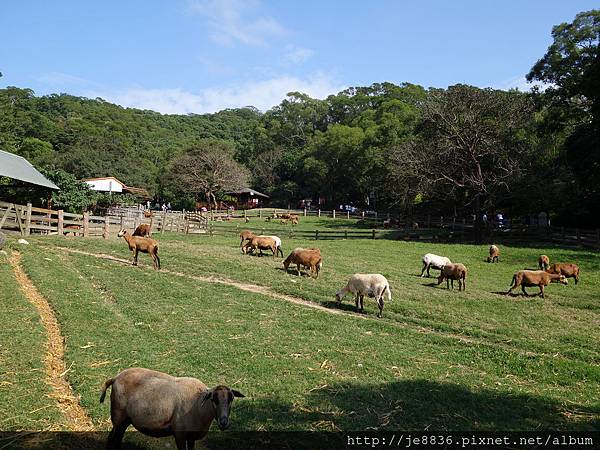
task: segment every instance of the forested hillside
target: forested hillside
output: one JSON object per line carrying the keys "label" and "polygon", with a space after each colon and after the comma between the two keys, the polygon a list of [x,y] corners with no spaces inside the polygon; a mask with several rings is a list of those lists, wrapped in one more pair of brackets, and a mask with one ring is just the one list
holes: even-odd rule
{"label": "forested hillside", "polygon": [[[179,204],[212,195],[221,196],[226,189],[244,182],[272,196],[273,204],[296,206],[301,199],[324,199],[328,208],[348,203],[364,208],[401,212],[416,210],[478,215],[500,209],[510,215],[547,211],[560,223],[598,224],[594,209],[600,197],[596,182],[600,169],[598,100],[600,11],[579,14],[573,23],[558,25],[553,31],[554,43],[530,71],[528,79],[546,83],[546,89],[525,93],[458,85],[443,89],[428,89],[410,84],[377,83],[366,87],[353,87],[320,101],[298,92],[290,93],[279,105],[264,113],[250,107],[201,115],[167,115],[117,106],[100,99],[86,99],[63,94],[38,97],[30,90],[11,87],[0,91],[0,149],[23,155],[40,169],[61,169],[79,177],[115,176],[130,185],[147,188],[156,199]],[[221,155],[194,168],[210,179],[210,188],[199,189],[185,172],[201,154]],[[215,177],[213,164],[222,164],[229,156],[238,162],[226,165],[236,172],[235,181]]]}

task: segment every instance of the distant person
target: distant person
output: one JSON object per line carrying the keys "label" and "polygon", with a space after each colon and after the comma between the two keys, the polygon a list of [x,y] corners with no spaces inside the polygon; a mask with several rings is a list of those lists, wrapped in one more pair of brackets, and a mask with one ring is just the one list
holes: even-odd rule
{"label": "distant person", "polygon": [[485,227],[486,225],[487,227],[488,221],[488,217],[486,213],[484,213],[482,217],[482,221]]}
{"label": "distant person", "polygon": [[169,210],[173,209],[171,207],[171,203],[169,202],[168,201],[167,208]]}
{"label": "distant person", "polygon": [[151,202],[148,200],[146,203],[146,209],[150,210],[151,208]]}
{"label": "distant person", "polygon": [[166,204],[164,202],[161,207],[162,211],[165,212],[166,212],[167,208]]}

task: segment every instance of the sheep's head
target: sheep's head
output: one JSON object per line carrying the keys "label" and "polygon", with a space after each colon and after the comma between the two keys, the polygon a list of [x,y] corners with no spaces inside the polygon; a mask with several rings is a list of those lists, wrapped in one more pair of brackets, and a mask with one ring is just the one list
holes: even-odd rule
{"label": "sheep's head", "polygon": [[342,301],[343,295],[342,296],[342,291],[337,291],[339,292],[336,292],[335,298],[338,303]]}
{"label": "sheep's head", "polygon": [[121,229],[116,236],[121,237],[125,236],[126,233],[127,235],[127,231],[125,229]]}
{"label": "sheep's head", "polygon": [[568,281],[566,277],[564,275],[560,275],[558,282],[564,285],[568,285]]}
{"label": "sheep's head", "polygon": [[211,401],[215,411],[215,420],[221,430],[227,429],[229,425],[229,418],[231,405],[235,397],[243,398],[245,396],[240,392],[223,385],[219,385],[205,392],[202,396],[202,404],[207,401]]}

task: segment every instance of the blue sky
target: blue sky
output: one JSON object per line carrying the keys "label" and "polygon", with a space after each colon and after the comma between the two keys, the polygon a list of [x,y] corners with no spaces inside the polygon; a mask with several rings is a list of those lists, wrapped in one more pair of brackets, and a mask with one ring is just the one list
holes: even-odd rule
{"label": "blue sky", "polygon": [[330,0],[147,0],[95,1],[69,0],[45,1],[22,0],[0,2],[0,87],[15,86],[32,88],[38,95],[60,92],[95,98],[99,97],[126,106],[151,109],[165,113],[204,113],[232,107],[252,105],[265,110],[279,103],[287,92],[298,90],[320,99],[349,86],[360,86],[385,81],[400,83],[406,81],[429,87],[445,87],[459,82],[506,89],[511,87],[528,88],[523,77],[551,43],[551,27],[559,23],[572,21],[577,13],[598,7],[597,1],[579,0],[419,0]]}

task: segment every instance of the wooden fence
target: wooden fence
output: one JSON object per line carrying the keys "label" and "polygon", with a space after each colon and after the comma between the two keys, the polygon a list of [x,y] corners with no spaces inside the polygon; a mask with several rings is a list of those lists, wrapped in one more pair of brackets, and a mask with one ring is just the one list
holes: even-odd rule
{"label": "wooden fence", "polygon": [[[243,229],[249,229],[258,234],[275,234],[288,238],[323,240],[336,239],[383,239],[440,242],[464,242],[475,241],[477,237],[473,224],[464,219],[437,217],[420,218],[424,226],[414,227],[410,220],[396,221],[395,228],[333,229],[298,230],[293,225],[284,230],[269,226],[269,222],[255,223],[241,223],[233,227],[209,220],[210,213],[202,212],[181,212],[175,211],[155,212],[153,217],[114,215],[96,216],[89,213],[75,214],[62,211],[34,207],[30,204],[22,205],[0,201],[0,229],[14,230],[24,236],[32,234],[90,236],[102,236],[106,238],[117,233],[121,228],[134,229],[142,223],[151,225],[153,233],[175,232],[214,235],[236,235]],[[524,243],[535,242],[546,242],[561,245],[584,246],[600,250],[600,230],[559,227],[544,227],[520,225],[514,225],[509,228],[485,228],[482,238],[487,242],[519,241]],[[267,217],[267,211],[256,210],[256,217]],[[268,210],[268,216],[272,215],[274,210]],[[381,218],[376,224],[381,226]],[[336,213],[331,212],[331,218]]]}
{"label": "wooden fence", "polygon": [[0,201],[0,229],[13,230],[19,232],[23,237],[32,234],[60,235],[91,236],[102,236],[106,238],[117,233],[121,228],[134,229],[139,225],[143,223],[151,225],[152,231],[163,233],[167,231],[189,233],[201,233],[206,231],[208,219],[199,213],[167,212],[160,212],[149,218],[141,216],[111,215],[100,216],[92,215],[88,212],[81,214],[68,213],[61,210],[54,210],[34,207],[30,204],[22,205]]}

